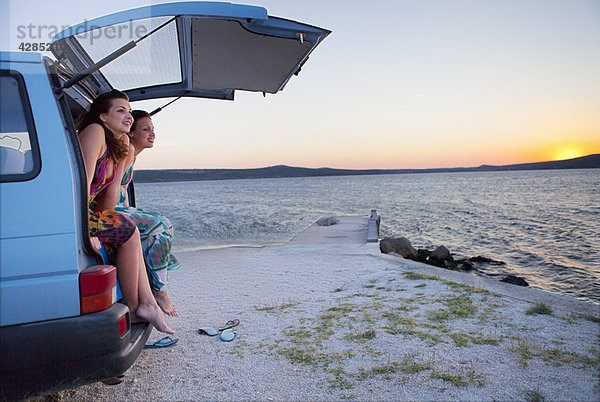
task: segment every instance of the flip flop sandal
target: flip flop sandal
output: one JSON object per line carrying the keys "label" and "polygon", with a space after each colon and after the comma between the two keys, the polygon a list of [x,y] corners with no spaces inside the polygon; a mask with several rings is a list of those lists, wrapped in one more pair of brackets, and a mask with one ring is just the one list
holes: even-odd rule
{"label": "flip flop sandal", "polygon": [[167,336],[153,343],[146,343],[144,347],[149,349],[156,348],[162,348],[169,347],[176,344],[179,340],[178,338],[174,339],[173,339],[169,336]]}
{"label": "flip flop sandal", "polygon": [[230,328],[222,331],[220,337],[222,341],[228,342],[232,341],[235,338],[236,334],[232,331],[234,330]]}
{"label": "flip flop sandal", "polygon": [[202,327],[198,330],[200,334],[205,335],[211,336],[215,336],[219,334],[219,332],[217,329],[210,327]]}
{"label": "flip flop sandal", "polygon": [[240,321],[239,319],[235,319],[227,322],[222,326],[218,328],[220,330],[218,331],[223,331],[227,329],[232,328],[236,326],[240,323]]}

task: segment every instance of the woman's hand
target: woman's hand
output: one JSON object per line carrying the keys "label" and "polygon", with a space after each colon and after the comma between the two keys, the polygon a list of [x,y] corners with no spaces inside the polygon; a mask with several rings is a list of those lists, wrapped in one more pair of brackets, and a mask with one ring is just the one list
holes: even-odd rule
{"label": "woman's hand", "polygon": [[92,245],[96,250],[100,250],[102,244],[98,238],[96,237],[90,237],[90,240]]}

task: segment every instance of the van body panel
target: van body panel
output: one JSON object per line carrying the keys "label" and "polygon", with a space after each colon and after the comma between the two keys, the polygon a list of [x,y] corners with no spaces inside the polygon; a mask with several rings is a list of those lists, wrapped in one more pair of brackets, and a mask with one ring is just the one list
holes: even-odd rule
{"label": "van body panel", "polygon": [[[72,317],[80,314],[79,289],[77,285],[78,273],[67,273],[47,277],[41,276],[30,278],[8,281],[3,284],[0,299],[2,306],[10,306],[5,308],[0,321],[1,326],[19,324],[26,318],[30,322],[43,321],[51,317]],[[31,304],[12,302],[16,298],[23,299],[28,298],[38,305],[35,309],[31,309]],[[38,291],[43,288],[43,292]],[[69,307],[68,311],[65,307]]]}
{"label": "van body panel", "polygon": [[47,71],[40,54],[33,63],[33,58],[27,55],[24,62],[18,61],[16,56],[11,63],[0,62],[0,69],[20,74],[28,96],[21,101],[28,102],[35,129],[35,136],[39,149],[37,161],[41,168],[36,176],[26,181],[0,182],[0,312],[0,325],[9,325],[68,317],[79,314],[78,272],[86,267],[78,264],[78,254],[73,181],[73,171],[65,129],[49,80]]}

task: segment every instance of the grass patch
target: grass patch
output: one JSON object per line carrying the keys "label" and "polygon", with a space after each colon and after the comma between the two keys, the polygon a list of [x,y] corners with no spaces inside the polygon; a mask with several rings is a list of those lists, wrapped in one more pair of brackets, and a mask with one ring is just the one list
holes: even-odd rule
{"label": "grass patch", "polygon": [[475,335],[464,333],[452,333],[448,335],[453,339],[456,346],[462,347],[467,346],[471,343],[478,345],[488,345],[497,346],[500,344],[500,340],[496,338],[489,336],[480,335],[480,334]]}
{"label": "grass patch", "polygon": [[332,352],[329,356],[330,360],[336,361],[340,364],[342,363],[344,359],[354,357],[355,355],[352,351],[348,350],[340,352],[341,351]]}
{"label": "grass patch", "polygon": [[426,342],[431,346],[440,343],[444,343],[444,340],[439,336],[435,334],[430,331],[421,331],[416,329],[417,324],[410,318],[404,318],[400,317],[397,321],[390,322],[390,324],[383,327],[385,332],[391,335],[402,335],[410,337],[417,337]]}
{"label": "grass patch", "polygon": [[512,351],[517,355],[519,359],[519,363],[520,367],[525,368],[530,360],[536,355],[536,351],[539,350],[539,346],[532,341],[528,339],[520,338],[508,348]]}
{"label": "grass patch", "polygon": [[588,352],[593,356],[588,356],[583,354],[566,351],[557,348],[545,349],[541,351],[540,355],[545,361],[554,362],[556,365],[569,364],[573,365],[580,364],[600,369],[600,353],[597,348],[591,347]]}
{"label": "grass patch", "polygon": [[430,332],[416,330],[412,330],[404,334],[404,335],[417,337],[424,341],[430,346],[432,346],[441,343],[445,343],[445,342],[442,337],[439,336]]}
{"label": "grass patch", "polygon": [[427,316],[429,319],[437,322],[442,321],[450,320],[452,317],[449,311],[447,310],[439,310],[437,311],[431,311],[427,312]]}
{"label": "grass patch", "polygon": [[379,366],[373,366],[370,370],[366,370],[364,367],[360,366],[358,368],[359,372],[357,378],[361,381],[370,377],[379,376],[385,376],[386,379],[391,379],[391,374],[393,374],[400,370],[400,364],[397,362],[388,362],[387,364]]}
{"label": "grass patch", "polygon": [[330,312],[349,313],[355,311],[356,308],[357,310],[357,305],[350,303],[344,303],[337,306],[330,307],[325,311]]}
{"label": "grass patch", "polygon": [[484,289],[478,288],[473,287],[468,285],[457,283],[445,280],[441,281],[443,283],[455,290],[462,291],[469,293],[475,293],[490,294],[490,292]]}
{"label": "grass patch", "polygon": [[408,358],[404,358],[400,363],[400,369],[403,373],[408,374],[415,374],[419,372],[431,369],[431,363],[421,363],[414,360]]}
{"label": "grass patch", "polygon": [[308,329],[304,327],[298,329],[288,330],[284,330],[283,333],[287,336],[292,338],[292,342],[298,344],[306,344],[312,342],[313,332]]}
{"label": "grass patch", "polygon": [[445,373],[440,373],[435,371],[431,373],[431,378],[440,379],[444,381],[449,382],[456,386],[466,387],[473,384],[481,387],[485,385],[485,381],[482,376],[478,375],[472,368],[464,375]]}
{"label": "grass patch", "polygon": [[484,324],[486,324],[492,320],[493,320],[497,319],[494,314],[495,312],[494,308],[489,307],[485,307],[483,311],[478,317],[479,323]]}
{"label": "grass patch", "polygon": [[457,318],[468,318],[474,316],[477,309],[473,304],[471,297],[462,296],[458,296],[447,299],[446,305],[451,314]]}
{"label": "grass patch", "polygon": [[428,286],[424,283],[414,286],[414,288],[422,288]]}
{"label": "grass patch", "polygon": [[431,331],[421,331],[417,329],[418,326],[435,329],[441,332],[446,332],[446,327],[428,324],[419,324],[413,319],[409,317],[405,317],[393,311],[387,311],[382,314],[383,318],[387,319],[388,325],[383,326],[384,331],[388,334],[393,335],[402,335],[410,337],[417,337],[426,342],[430,345],[434,345],[440,343],[444,343],[443,338]]}
{"label": "grass patch", "polygon": [[529,308],[526,312],[527,315],[550,315],[552,314],[552,310],[550,307],[543,303],[536,303],[535,305]]}
{"label": "grass patch", "polygon": [[387,319],[389,323],[393,326],[396,326],[405,325],[414,327],[416,325],[415,321],[411,318],[409,317],[405,317],[393,311],[387,311],[382,314],[383,318]]}
{"label": "grass patch", "polygon": [[352,389],[355,385],[347,379],[348,375],[341,367],[337,367],[337,368],[325,370],[330,373],[333,374],[334,378],[328,380],[331,388],[336,389],[343,390]]}
{"label": "grass patch", "polygon": [[434,276],[430,276],[410,271],[402,273],[406,279],[413,280],[439,280],[439,278]]}
{"label": "grass patch", "polygon": [[373,375],[387,375],[392,374],[398,371],[399,369],[399,364],[395,362],[386,365],[380,366],[376,366],[372,367],[371,371]]}
{"label": "grass patch", "polygon": [[583,316],[584,319],[595,323],[600,323],[600,316],[596,316],[589,314]]}
{"label": "grass patch", "polygon": [[476,373],[474,369],[471,368],[467,374],[467,377],[469,381],[469,383],[477,385],[481,387],[485,386],[485,379],[480,375]]}
{"label": "grass patch", "polygon": [[321,314],[318,315],[317,318],[322,321],[321,328],[329,328],[333,326],[333,320],[337,321],[342,319],[346,317],[357,309],[357,306],[351,303],[345,303],[338,306],[330,307]]}
{"label": "grass patch", "polygon": [[386,312],[383,316],[388,320],[389,324],[383,327],[386,333],[392,335],[396,335],[405,333],[408,331],[412,331],[416,326],[416,322],[412,318],[399,316],[399,315],[390,312]]}
{"label": "grass patch", "polygon": [[473,336],[471,339],[472,343],[480,345],[484,344],[485,345],[499,346],[501,342],[501,340],[500,339],[489,336],[485,336],[481,335],[483,336]]}
{"label": "grass patch", "polygon": [[589,348],[588,352],[594,356],[594,360],[595,358],[597,364],[600,364],[600,349],[597,348],[592,346],[592,347]]}
{"label": "grass patch", "polygon": [[295,364],[299,363],[314,366],[318,366],[318,364],[324,360],[324,356],[316,351],[315,348],[304,348],[296,346],[287,347],[279,348],[277,352],[287,358],[290,363]]}
{"label": "grass patch", "polygon": [[471,338],[468,334],[462,333],[454,333],[450,334],[450,336],[453,340],[456,346],[462,347],[466,346],[470,343],[471,339]]}
{"label": "grass patch", "polygon": [[478,308],[474,306],[470,297],[466,295],[460,295],[458,296],[447,298],[444,302],[446,309],[435,311],[430,311],[426,314],[430,320],[437,321],[441,321],[462,318],[469,318],[474,316]]}
{"label": "grass patch", "polygon": [[526,400],[526,401],[531,402],[540,402],[545,401],[545,397],[543,395],[540,391],[536,389],[537,390],[530,390],[525,392]]}
{"label": "grass patch", "polygon": [[363,353],[362,356],[379,357],[383,355],[384,353],[381,351],[375,349],[368,345],[365,345],[365,348]]}
{"label": "grass patch", "polygon": [[547,349],[541,350],[540,355],[545,361],[554,363],[557,365],[561,365],[565,363],[571,364],[579,360],[574,353],[570,353],[558,348],[551,348]]}
{"label": "grass patch", "polygon": [[255,311],[274,312],[283,312],[297,306],[301,303],[297,302],[283,302],[281,303],[273,304],[269,304],[262,306],[254,306]]}
{"label": "grass patch", "polygon": [[362,342],[376,338],[376,331],[373,329],[364,332],[352,333],[347,334],[342,338],[349,341],[353,341]]}
{"label": "grass patch", "polygon": [[565,315],[564,314],[561,318],[565,321],[570,324],[575,324],[580,317],[576,314],[572,313],[571,314]]}
{"label": "grass patch", "polygon": [[334,320],[339,319],[343,317],[343,314],[337,312],[331,311],[327,311],[317,316],[319,317],[316,317],[321,320]]}
{"label": "grass patch", "polygon": [[530,340],[520,338],[508,348],[519,356],[519,363],[521,367],[526,367],[529,360],[535,357],[539,357],[546,361],[559,366],[563,364],[578,365],[586,365],[592,367],[596,367],[600,368],[600,354],[593,346],[589,351],[592,355],[591,357],[583,354],[566,351],[559,348],[543,348]]}
{"label": "grass patch", "polygon": [[431,378],[438,379],[440,379],[444,381],[449,382],[456,386],[467,386],[468,382],[461,376],[447,373],[442,373],[434,372],[431,374]]}

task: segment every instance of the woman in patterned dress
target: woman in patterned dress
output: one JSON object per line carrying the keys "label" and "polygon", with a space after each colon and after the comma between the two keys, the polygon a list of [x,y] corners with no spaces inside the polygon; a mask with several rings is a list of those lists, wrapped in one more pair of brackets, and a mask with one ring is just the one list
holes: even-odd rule
{"label": "woman in patterned dress", "polygon": [[89,226],[92,243],[99,249],[101,241],[114,252],[119,283],[126,303],[129,308],[132,322],[143,321],[150,322],[157,330],[171,334],[175,333],[167,324],[153,295],[147,277],[142,252],[139,232],[134,222],[127,216],[114,210],[120,192],[120,179],[124,172],[128,154],[130,150],[128,133],[133,122],[128,97],[122,92],[114,90],[97,97],[92,104],[89,111],[83,114],[78,121],[78,136],[85,165],[89,199]]}
{"label": "woman in patterned dress", "polygon": [[147,272],[151,288],[158,304],[167,315],[178,316],[177,310],[173,304],[166,289],[168,282],[168,271],[179,269],[181,265],[171,251],[173,235],[173,228],[169,220],[164,215],[129,206],[129,202],[127,194],[127,188],[132,179],[133,173],[133,166],[140,152],[154,146],[155,133],[151,117],[146,111],[136,110],[131,113],[134,120],[129,133],[130,143],[134,150],[128,157],[128,166],[122,180],[120,198],[115,210],[123,213],[132,218],[140,233],[142,248]]}

